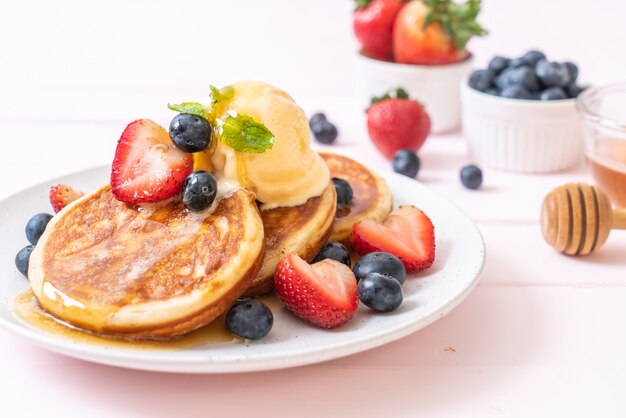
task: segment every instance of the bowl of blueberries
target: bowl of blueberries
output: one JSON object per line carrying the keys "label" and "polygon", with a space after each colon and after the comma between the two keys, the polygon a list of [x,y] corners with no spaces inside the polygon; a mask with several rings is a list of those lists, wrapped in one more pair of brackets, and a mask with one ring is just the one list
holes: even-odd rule
{"label": "bowl of blueberries", "polygon": [[487,68],[474,70],[462,84],[461,93],[463,129],[471,154],[478,160],[494,168],[505,170],[530,173],[549,172],[562,170],[577,164],[583,156],[583,135],[581,122],[576,110],[575,99],[585,89],[578,82],[578,66],[572,62],[550,62],[543,52],[532,50],[517,58],[497,56],[490,61]]}

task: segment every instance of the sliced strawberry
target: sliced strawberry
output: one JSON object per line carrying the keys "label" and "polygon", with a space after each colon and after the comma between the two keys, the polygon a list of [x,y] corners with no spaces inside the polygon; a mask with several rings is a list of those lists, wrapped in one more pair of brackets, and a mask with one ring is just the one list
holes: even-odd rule
{"label": "sliced strawberry", "polygon": [[175,148],[167,131],[162,127],[149,119],[141,119],[133,122],[127,126],[119,139],[112,167],[111,180],[112,192],[117,199],[124,202],[137,204],[147,202],[155,202],[167,199],[177,194],[180,190],[186,177],[192,172],[193,160],[192,154],[185,153]]}
{"label": "sliced strawberry", "polygon": [[431,266],[435,258],[435,244],[434,227],[431,221],[423,211],[413,206],[402,206],[390,214],[383,224],[379,224],[371,220],[364,220],[354,225],[351,240],[353,249],[361,255],[381,251],[390,253],[400,258],[408,271],[420,271]]}
{"label": "sliced strawberry", "polygon": [[352,318],[358,306],[357,282],[353,273],[346,265],[330,259],[325,259],[312,265],[308,264],[296,254],[289,254],[278,264],[275,274],[274,281],[276,292],[287,308],[299,317],[311,323],[324,328],[332,328],[340,326]]}
{"label": "sliced strawberry", "polygon": [[52,206],[55,212],[56,213],[60,212],[63,208],[84,195],[84,193],[79,191],[74,190],[72,187],[63,184],[59,184],[52,187],[49,192],[49,199]]}

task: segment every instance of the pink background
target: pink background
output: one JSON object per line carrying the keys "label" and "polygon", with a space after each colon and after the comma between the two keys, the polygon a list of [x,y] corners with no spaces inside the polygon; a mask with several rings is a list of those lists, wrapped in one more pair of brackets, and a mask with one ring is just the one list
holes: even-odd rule
{"label": "pink background", "polygon": [[[584,259],[564,258],[545,244],[539,234],[538,209],[543,195],[559,183],[588,178],[583,166],[550,176],[525,176],[485,170],[485,187],[479,192],[465,191],[458,182],[458,168],[469,161],[460,132],[430,138],[421,154],[423,167],[418,179],[463,207],[477,223],[486,239],[488,258],[482,280],[469,298],[447,317],[408,338],[368,352],[317,365],[280,371],[237,375],[184,376],[131,371],[90,364],[47,352],[0,330],[0,416],[66,416],[115,417],[290,416],[432,417],[625,416],[624,388],[626,381],[626,232],[614,232],[601,252]],[[0,2],[0,144],[0,198],[51,177],[110,162],[118,135],[129,120],[144,116],[168,123],[167,102],[206,97],[208,86],[248,78],[267,80],[289,91],[307,111],[326,109],[342,130],[337,151],[345,152],[381,171],[390,168],[368,143],[363,124],[363,104],[353,101],[353,59],[356,46],[351,34],[350,15],[354,4],[349,0],[181,1],[114,1],[97,3],[58,1]],[[581,78],[597,85],[625,78],[626,2],[619,0],[485,0],[481,21],[492,32],[488,38],[472,41],[470,47],[482,65],[495,53],[516,55],[537,46],[556,59],[571,59],[581,64]]]}

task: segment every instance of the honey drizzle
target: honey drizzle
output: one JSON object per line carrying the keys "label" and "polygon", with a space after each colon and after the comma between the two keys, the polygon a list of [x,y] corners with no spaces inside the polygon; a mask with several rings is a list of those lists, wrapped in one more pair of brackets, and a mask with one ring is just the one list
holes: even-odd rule
{"label": "honey drizzle", "polygon": [[238,181],[241,186],[245,188],[250,188],[252,185],[249,175],[245,159],[239,152],[235,152],[235,155],[237,167],[237,173]]}
{"label": "honey drizzle", "polygon": [[[141,350],[162,350],[166,351],[183,350],[213,344],[238,344],[245,343],[245,340],[235,336],[227,331],[225,324],[225,314],[220,316],[206,326],[183,336],[168,340],[135,340],[103,336],[95,334],[76,328],[57,319],[45,312],[38,303],[30,289],[14,297],[13,306],[13,312],[19,319],[31,327],[48,334],[54,335],[70,341],[106,347]],[[260,298],[274,313],[278,311],[282,305],[277,297],[272,294]]]}

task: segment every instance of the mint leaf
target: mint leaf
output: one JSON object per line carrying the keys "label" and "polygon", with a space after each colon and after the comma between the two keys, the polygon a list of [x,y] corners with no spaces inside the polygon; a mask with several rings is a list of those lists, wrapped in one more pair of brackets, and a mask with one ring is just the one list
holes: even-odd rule
{"label": "mint leaf", "polygon": [[229,112],[228,116],[223,120],[217,118],[217,133],[219,138],[236,151],[240,152],[255,153],[261,153],[272,148],[275,139],[273,134],[269,131],[265,125],[256,121],[252,117],[242,114],[237,114],[234,112]]}
{"label": "mint leaf", "polygon": [[196,102],[184,102],[179,104],[168,104],[168,108],[174,111],[181,113],[187,114],[191,114],[203,117],[203,118],[207,118],[207,112],[203,104]]}

